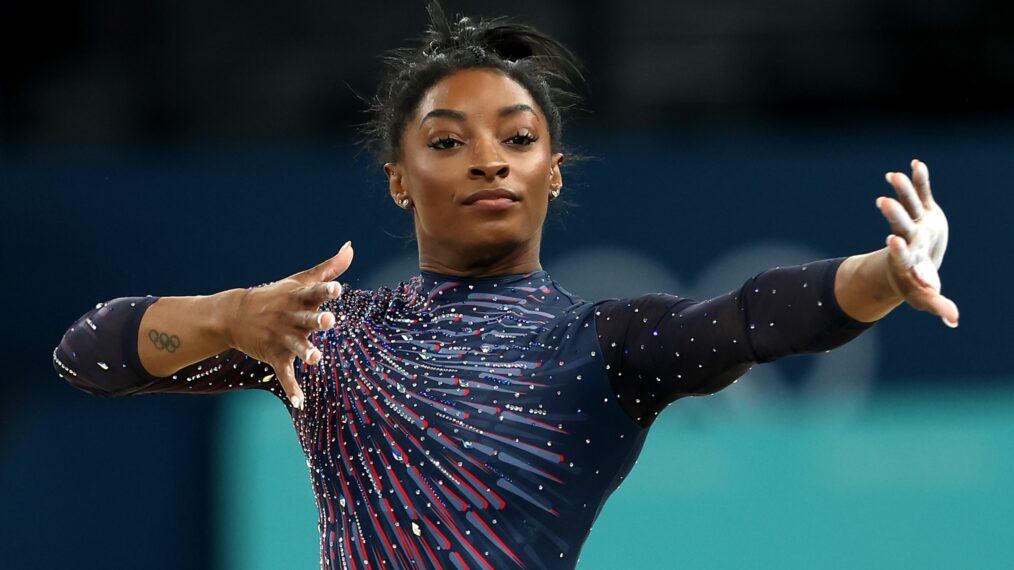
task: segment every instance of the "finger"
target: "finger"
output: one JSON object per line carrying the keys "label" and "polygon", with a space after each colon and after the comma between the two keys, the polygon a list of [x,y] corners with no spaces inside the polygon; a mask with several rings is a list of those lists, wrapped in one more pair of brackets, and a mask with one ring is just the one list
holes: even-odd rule
{"label": "finger", "polygon": [[305,399],[304,395],[295,378],[292,358],[288,358],[282,365],[272,365],[276,371],[278,379],[291,404],[295,408],[302,410],[304,405]]}
{"label": "finger", "polygon": [[952,328],[957,328],[959,319],[959,311],[955,303],[945,296],[938,294],[932,294],[926,298],[919,301],[915,308],[927,311],[940,317],[944,324]]}
{"label": "finger", "polygon": [[889,253],[904,269],[909,269],[915,265],[910,251],[905,240],[891,233],[887,238],[886,242],[888,247]]}
{"label": "finger", "polygon": [[912,160],[913,180],[915,189],[924,206],[930,206],[934,201],[931,193],[928,168],[926,164],[918,160]]}
{"label": "finger", "polygon": [[914,221],[922,218],[924,212],[922,203],[911,180],[902,173],[886,173],[886,180],[891,184],[898,196],[899,200]]}
{"label": "finger", "polygon": [[928,259],[924,259],[914,265],[911,269],[911,273],[918,284],[924,287],[928,287],[938,292],[941,290],[941,282],[935,265]]}
{"label": "finger", "polygon": [[325,303],[329,300],[337,298],[341,295],[342,287],[340,283],[335,281],[327,281],[308,286],[297,290],[297,295],[306,305],[317,307]]}
{"label": "finger", "polygon": [[353,249],[351,245],[351,241],[347,241],[335,256],[311,268],[295,274],[291,277],[306,284],[329,281],[340,275],[348,268],[352,261],[353,257]]}
{"label": "finger", "polygon": [[322,331],[331,329],[335,323],[335,317],[333,313],[329,311],[322,312],[312,311],[299,311],[294,314],[294,326],[296,326],[310,332],[315,331]]}
{"label": "finger", "polygon": [[903,268],[919,287],[928,288],[936,292],[941,290],[941,282],[936,267],[930,260],[924,259],[919,262],[915,262],[915,258],[905,241],[894,234],[888,236],[887,241],[890,256]]}
{"label": "finger", "polygon": [[917,227],[905,209],[896,199],[885,197],[877,197],[876,204],[881,212],[887,220],[893,233],[901,237],[907,242],[911,242],[915,238]]}
{"label": "finger", "polygon": [[959,319],[959,311],[955,303],[944,295],[939,295],[934,298],[933,302],[935,309],[934,313],[941,317],[945,325],[952,328],[957,328]]}
{"label": "finger", "polygon": [[321,357],[320,351],[306,338],[299,337],[292,335],[285,335],[283,341],[284,344],[291,354],[308,364],[315,364]]}

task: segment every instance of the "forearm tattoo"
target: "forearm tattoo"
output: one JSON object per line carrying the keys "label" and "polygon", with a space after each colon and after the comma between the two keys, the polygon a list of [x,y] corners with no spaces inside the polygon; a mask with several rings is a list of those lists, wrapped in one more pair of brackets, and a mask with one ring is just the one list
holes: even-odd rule
{"label": "forearm tattoo", "polygon": [[179,337],[165,332],[160,332],[154,329],[150,329],[148,335],[149,338],[158,350],[165,350],[173,354],[180,346],[181,342]]}

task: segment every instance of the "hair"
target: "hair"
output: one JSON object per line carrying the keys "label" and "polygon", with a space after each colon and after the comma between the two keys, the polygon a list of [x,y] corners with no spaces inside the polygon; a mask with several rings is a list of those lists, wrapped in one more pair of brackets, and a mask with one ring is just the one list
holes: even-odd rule
{"label": "hair", "polygon": [[385,53],[386,72],[369,106],[370,119],[363,128],[366,144],[381,163],[394,162],[401,158],[401,140],[406,124],[413,115],[426,91],[445,77],[459,70],[480,68],[498,70],[524,87],[547,118],[552,152],[562,152],[562,111],[568,110],[580,100],[574,88],[584,85],[584,78],[579,61],[567,47],[552,37],[530,26],[514,23],[503,17],[475,20],[458,14],[453,22],[448,19],[437,0],[429,0],[427,4],[430,25],[420,38],[420,47],[394,49]]}

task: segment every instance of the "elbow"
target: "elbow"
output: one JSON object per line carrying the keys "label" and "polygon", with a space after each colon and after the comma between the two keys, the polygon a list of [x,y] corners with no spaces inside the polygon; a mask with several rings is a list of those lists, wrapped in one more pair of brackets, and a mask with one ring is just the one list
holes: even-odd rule
{"label": "elbow", "polygon": [[131,394],[143,382],[134,369],[128,366],[130,349],[136,350],[137,326],[134,319],[140,315],[138,307],[146,307],[151,301],[144,299],[137,303],[137,298],[118,298],[105,303],[100,303],[79,318],[66,332],[52,354],[53,366],[58,376],[76,388],[95,396],[108,397]]}
{"label": "elbow", "polygon": [[697,396],[711,395],[731,385],[752,368],[755,362],[743,362],[711,377],[696,388],[690,395]]}
{"label": "elbow", "polygon": [[117,394],[103,388],[100,384],[95,382],[90,378],[71,367],[59,347],[53,351],[52,361],[53,367],[58,376],[72,386],[93,396],[106,397],[111,397]]}

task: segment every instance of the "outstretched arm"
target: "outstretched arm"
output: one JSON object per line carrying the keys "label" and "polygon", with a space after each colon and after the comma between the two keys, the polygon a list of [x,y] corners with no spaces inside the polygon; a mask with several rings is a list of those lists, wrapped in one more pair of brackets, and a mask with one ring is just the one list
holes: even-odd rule
{"label": "outstretched arm", "polygon": [[669,403],[685,396],[711,394],[731,384],[755,363],[764,363],[792,354],[811,353],[832,349],[853,339],[874,324],[856,320],[844,312],[838,304],[834,293],[836,276],[846,258],[835,258],[798,265],[769,269],[746,281],[742,287],[719,297],[698,301],[667,294],[655,294],[626,299],[604,301],[596,306],[596,327],[613,389],[625,411],[642,426],[648,426]]}
{"label": "outstretched arm", "polygon": [[699,302],[672,295],[658,294],[603,302],[596,307],[596,324],[611,383],[625,411],[645,427],[671,402],[684,396],[711,394],[731,384],[754,364],[771,361],[788,355],[825,351],[850,341],[903,301],[941,317],[948,326],[957,326],[958,310],[954,303],[941,295],[938,271],[947,243],[947,224],[943,212],[930,196],[927,166],[913,160],[913,181],[898,172],[886,176],[897,192],[900,200],[882,197],[876,202],[892,229],[887,248],[867,254],[772,269],[758,274],[737,290],[719,297]]}
{"label": "outstretched arm", "polygon": [[313,366],[322,358],[322,352],[309,341],[306,335],[333,327],[336,315],[328,310],[319,310],[342,294],[340,284],[330,281],[346,270],[354,255],[348,242],[338,254],[316,266],[278,281],[247,289],[235,289],[209,296],[183,297],[135,297],[115,299],[84,314],[67,332],[52,355],[55,370],[75,386],[96,395],[117,396],[153,392],[185,392],[204,393],[251,387],[267,388],[302,410],[305,398],[295,376],[294,359]]}
{"label": "outstretched arm", "polygon": [[216,295],[188,297],[121,297],[99,304],[84,314],[70,327],[53,353],[53,364],[58,374],[76,387],[91,394],[110,397],[150,393],[215,393],[234,389],[261,388],[280,394],[272,369],[266,364],[230,347],[225,337],[222,313],[230,307],[239,290],[230,290]]}

